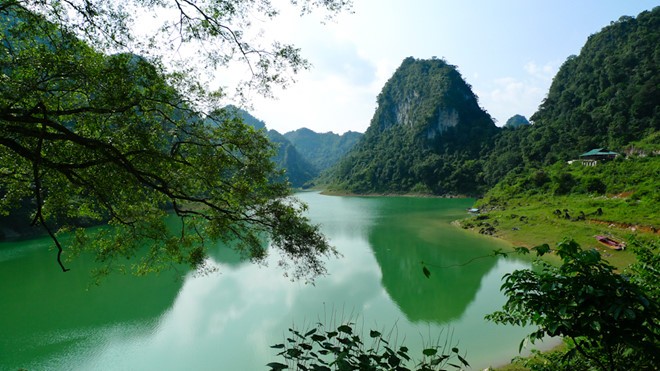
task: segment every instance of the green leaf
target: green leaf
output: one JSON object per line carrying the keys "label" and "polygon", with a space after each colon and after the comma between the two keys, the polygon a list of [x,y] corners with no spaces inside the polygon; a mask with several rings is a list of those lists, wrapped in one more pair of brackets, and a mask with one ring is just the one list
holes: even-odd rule
{"label": "green leaf", "polygon": [[276,349],[281,349],[285,347],[285,345],[283,344],[274,344],[276,345],[272,345],[271,348]]}
{"label": "green leaf", "polygon": [[458,359],[459,359],[464,366],[469,367],[470,367],[469,363],[461,356],[457,354]]}
{"label": "green leaf", "polygon": [[551,249],[549,245],[547,244],[544,244],[533,247],[532,249],[535,250],[538,256],[542,256],[547,253],[551,251]]}
{"label": "green leaf", "polygon": [[388,363],[391,367],[395,367],[399,365],[401,363],[401,359],[397,356],[393,354],[388,357]]}
{"label": "green leaf", "polygon": [[428,349],[424,349],[422,353],[426,356],[433,356],[437,354],[437,349],[433,348],[426,348]]}
{"label": "green leaf", "polygon": [[312,340],[317,342],[321,342],[326,340],[327,338],[324,336],[317,334],[315,334],[311,336]]}
{"label": "green leaf", "polygon": [[294,358],[297,358],[302,355],[303,352],[301,350],[294,348],[292,349],[288,349],[286,352],[287,355]]}
{"label": "green leaf", "polygon": [[407,361],[410,361],[411,359],[411,358],[407,353],[407,347],[405,351],[401,351],[401,350],[398,352],[397,353],[399,356]]}
{"label": "green leaf", "polygon": [[370,337],[372,338],[376,338],[381,336],[381,333],[377,331],[371,330],[370,333]]}
{"label": "green leaf", "polygon": [[281,370],[288,369],[288,366],[284,364],[276,362],[270,362],[272,363],[268,363],[266,366],[270,367],[270,370],[272,371],[276,371]]}
{"label": "green leaf", "polygon": [[346,325],[342,325],[337,328],[337,329],[340,333],[341,332],[348,334],[352,334],[352,328],[350,326]]}
{"label": "green leaf", "polygon": [[427,277],[425,278],[430,278],[431,273],[427,268],[426,266],[423,266],[423,274]]}

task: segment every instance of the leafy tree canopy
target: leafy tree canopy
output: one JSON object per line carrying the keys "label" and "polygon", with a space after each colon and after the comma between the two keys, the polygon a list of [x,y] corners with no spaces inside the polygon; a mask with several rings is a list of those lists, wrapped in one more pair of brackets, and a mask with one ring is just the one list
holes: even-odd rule
{"label": "leafy tree canopy", "polygon": [[[131,267],[140,274],[182,262],[200,268],[205,258],[205,240],[224,240],[257,261],[264,258],[263,238],[267,236],[283,256],[282,265],[293,264],[292,276],[310,278],[324,272],[322,257],[335,252],[316,228],[303,216],[304,206],[289,198],[288,184],[274,181],[279,175],[270,159],[274,152],[266,137],[219,109],[208,109],[206,115],[200,107],[213,107],[216,96],[209,93],[183,70],[167,71],[158,59],[125,52],[106,55],[89,46],[81,37],[96,46],[108,45],[113,50],[132,50],[127,45],[153,46],[138,40],[129,27],[135,6],[179,9],[178,23],[165,25],[155,36],[179,34],[179,42],[220,43],[208,58],[211,63],[239,58],[253,67],[253,76],[263,89],[281,82],[278,67],[296,69],[306,64],[294,49],[288,48],[263,52],[242,42],[240,27],[248,26],[248,15],[255,9],[273,17],[276,13],[268,1],[119,1],[0,1],[0,80],[0,209],[5,213],[24,199],[32,199],[32,223],[42,225],[54,239],[59,251],[58,260],[65,271],[60,256],[63,248],[56,234],[57,229],[66,230],[73,220],[107,221],[109,226],[93,236],[78,228],[72,247],[73,251],[92,250],[105,265],[104,271],[123,264],[124,257],[134,257],[146,240],[149,247]],[[334,11],[346,5],[345,1],[299,1],[303,12],[318,5]],[[172,208],[182,222],[178,231],[168,230],[163,221],[164,208]],[[237,56],[219,46],[229,44],[241,50]]]}
{"label": "leafy tree canopy", "polygon": [[[302,56],[300,50],[293,45],[275,41],[268,45],[257,34],[252,23],[254,19],[275,19],[280,11],[270,0],[129,0],[114,1],[94,0],[3,0],[1,7],[5,9],[18,6],[42,15],[66,32],[74,34],[97,48],[111,53],[126,52],[137,54],[153,62],[166,58],[168,69],[195,75],[186,82],[192,86],[197,85],[201,76],[212,77],[217,67],[223,67],[235,62],[243,63],[249,67],[251,76],[243,87],[253,88],[268,95],[273,85],[285,85],[291,82],[291,73],[310,66]],[[328,17],[352,7],[351,0],[290,0],[289,3],[299,9],[302,15],[319,8],[325,10]],[[144,31],[143,23],[148,23],[152,32]],[[182,50],[195,51],[189,57]]]}
{"label": "leafy tree canopy", "polygon": [[[597,250],[581,250],[578,244],[569,239],[557,245],[557,253],[562,260],[560,268],[541,262],[541,270],[519,270],[504,276],[503,292],[508,298],[502,310],[486,316],[496,323],[519,325],[535,325],[538,329],[528,336],[532,341],[541,339],[546,336],[560,336],[570,339],[574,346],[563,358],[583,357],[589,367],[604,370],[635,369],[650,369],[657,365],[660,346],[660,329],[658,322],[660,311],[657,301],[656,289],[646,290],[647,285],[657,283],[657,246],[640,247],[639,255],[644,265],[638,264],[634,268],[645,273],[632,280],[628,276],[616,273],[613,267],[603,261]],[[535,247],[540,256],[550,251],[548,245]]]}

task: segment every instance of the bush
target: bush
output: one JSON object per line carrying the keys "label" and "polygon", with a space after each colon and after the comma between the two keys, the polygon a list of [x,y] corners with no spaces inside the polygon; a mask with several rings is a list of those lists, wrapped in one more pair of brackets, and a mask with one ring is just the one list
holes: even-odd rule
{"label": "bush", "polygon": [[[285,343],[273,345],[272,348],[281,350],[277,355],[284,359],[284,363],[272,362],[267,365],[273,371],[288,369],[295,370],[341,371],[356,370],[374,371],[387,370],[412,370],[427,371],[444,369],[448,366],[458,370],[469,366],[468,362],[459,354],[458,348],[449,346],[446,341],[443,346],[437,345],[423,350],[421,360],[416,361],[411,358],[408,347],[391,345],[379,331],[371,330],[369,334],[371,345],[367,348],[360,335],[356,334],[353,323],[343,324],[332,330],[327,330],[320,322],[316,327],[304,333],[294,329],[289,329],[289,335]],[[413,366],[408,365],[413,362]]]}
{"label": "bush", "polygon": [[[519,270],[504,276],[505,283],[501,287],[508,299],[502,310],[489,315],[487,319],[501,324],[526,325],[536,325],[538,329],[527,337],[533,342],[548,336],[559,336],[569,340],[574,345],[561,356],[561,366],[566,366],[570,362],[584,362],[590,366],[586,369],[610,370],[638,369],[654,369],[654,365],[660,364],[660,309],[657,302],[658,260],[655,249],[640,249],[638,253],[641,263],[633,267],[637,272],[637,278],[633,279],[615,272],[614,267],[603,261],[597,250],[581,250],[576,242],[567,240],[558,244],[557,253],[563,262],[559,268],[540,261],[541,270]],[[548,244],[535,248],[540,255],[550,251]]]}
{"label": "bush", "polygon": [[555,177],[554,182],[553,193],[556,195],[565,195],[570,193],[577,182],[574,176],[570,173],[566,172],[563,172]]}
{"label": "bush", "polygon": [[594,177],[584,177],[582,181],[583,186],[587,193],[595,193],[601,195],[606,193],[607,188],[605,184],[600,178]]}

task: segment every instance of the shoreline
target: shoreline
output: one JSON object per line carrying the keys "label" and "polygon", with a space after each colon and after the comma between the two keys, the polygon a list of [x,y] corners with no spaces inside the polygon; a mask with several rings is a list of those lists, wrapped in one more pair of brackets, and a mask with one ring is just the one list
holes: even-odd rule
{"label": "shoreline", "polygon": [[354,193],[343,191],[339,191],[315,189],[302,190],[305,191],[314,191],[318,192],[322,195],[329,196],[354,197],[400,197],[423,198],[433,198],[456,199],[475,199],[479,198],[475,196],[459,195],[450,194],[442,195],[427,194],[407,193],[370,193],[362,194]]}

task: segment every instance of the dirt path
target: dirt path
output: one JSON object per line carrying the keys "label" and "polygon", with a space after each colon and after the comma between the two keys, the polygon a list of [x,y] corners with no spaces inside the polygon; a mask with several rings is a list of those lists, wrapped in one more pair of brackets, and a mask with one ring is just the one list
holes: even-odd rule
{"label": "dirt path", "polygon": [[612,227],[612,226],[621,229],[626,229],[630,230],[634,232],[637,231],[651,234],[655,234],[660,235],[660,229],[652,226],[644,226],[627,223],[613,222],[609,221],[605,221],[593,219],[588,219],[588,222],[596,224],[605,225]]}

